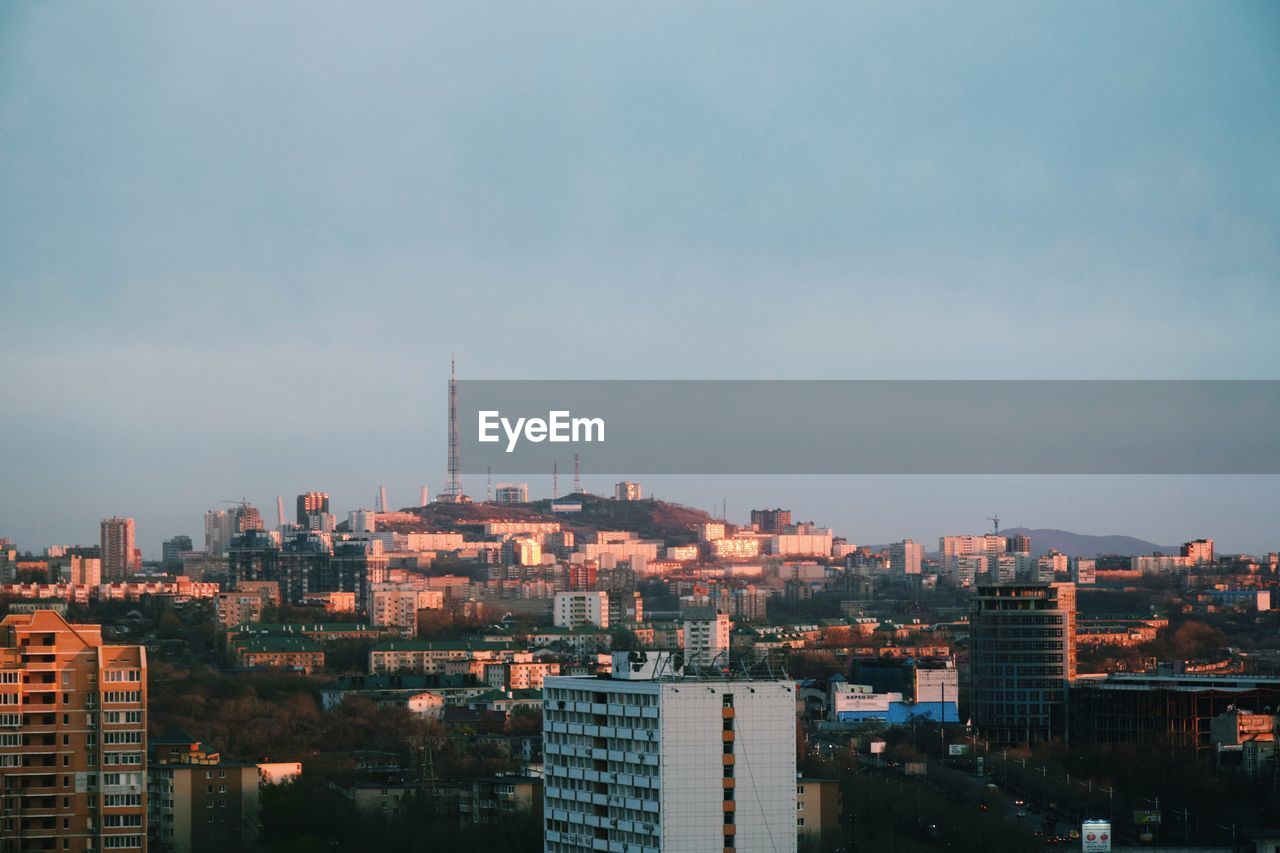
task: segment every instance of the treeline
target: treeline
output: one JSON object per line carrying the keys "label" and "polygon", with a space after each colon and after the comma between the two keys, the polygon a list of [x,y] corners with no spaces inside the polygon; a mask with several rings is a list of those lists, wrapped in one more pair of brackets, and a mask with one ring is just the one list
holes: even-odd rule
{"label": "treeline", "polygon": [[358,809],[349,797],[321,779],[304,775],[299,781],[265,789],[262,794],[262,826],[260,849],[293,853],[384,850],[415,851],[449,851],[453,853],[536,853],[543,848],[540,816],[521,812],[493,825],[475,824],[459,825],[447,800],[431,798],[427,793],[406,795],[394,812],[384,813]]}

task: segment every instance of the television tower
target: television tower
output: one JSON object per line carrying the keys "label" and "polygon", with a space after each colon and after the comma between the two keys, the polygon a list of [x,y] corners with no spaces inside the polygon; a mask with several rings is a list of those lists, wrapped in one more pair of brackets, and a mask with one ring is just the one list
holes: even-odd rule
{"label": "television tower", "polygon": [[558,461],[553,461],[553,470],[552,474],[553,478],[552,489],[552,495],[553,499],[558,498]]}
{"label": "television tower", "polygon": [[582,491],[580,479],[580,464],[579,455],[575,453],[574,456],[574,494],[582,494]]}
{"label": "television tower", "polygon": [[457,420],[456,361],[451,357],[451,370],[449,386],[449,439],[448,476],[442,497],[445,502],[457,503],[462,501],[463,497],[461,480],[459,440]]}

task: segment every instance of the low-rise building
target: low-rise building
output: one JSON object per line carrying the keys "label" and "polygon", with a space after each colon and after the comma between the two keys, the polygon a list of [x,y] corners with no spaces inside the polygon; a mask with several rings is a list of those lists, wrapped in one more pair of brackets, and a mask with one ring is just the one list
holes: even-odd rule
{"label": "low-rise building", "polygon": [[507,822],[519,815],[541,815],[543,786],[542,778],[510,774],[498,774],[494,776],[457,780],[452,783],[457,799],[458,820],[460,824],[495,824]]}
{"label": "low-rise building", "polygon": [[148,820],[151,839],[161,849],[181,853],[211,853],[232,849],[246,849],[252,846],[258,834],[260,771],[256,764],[225,759],[217,753],[205,751],[199,743],[192,743],[188,750],[172,753],[166,760],[153,763],[149,771]]}
{"label": "low-rise building", "polygon": [[264,635],[260,636],[240,635],[232,643],[232,650],[237,666],[246,669],[271,669],[310,674],[324,668],[325,662],[325,651],[316,643],[303,636]]}

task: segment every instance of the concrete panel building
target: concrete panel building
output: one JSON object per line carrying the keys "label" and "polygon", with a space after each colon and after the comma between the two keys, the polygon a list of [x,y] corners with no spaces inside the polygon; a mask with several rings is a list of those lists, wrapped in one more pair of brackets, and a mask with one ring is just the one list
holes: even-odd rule
{"label": "concrete panel building", "polygon": [[795,686],[786,681],[680,678],[652,680],[653,668],[632,669],[630,653],[617,653],[613,678],[547,678],[544,688],[544,850],[548,853],[579,853],[603,849],[627,849],[649,853],[720,850],[756,853],[794,853],[797,848],[797,795],[795,741]]}

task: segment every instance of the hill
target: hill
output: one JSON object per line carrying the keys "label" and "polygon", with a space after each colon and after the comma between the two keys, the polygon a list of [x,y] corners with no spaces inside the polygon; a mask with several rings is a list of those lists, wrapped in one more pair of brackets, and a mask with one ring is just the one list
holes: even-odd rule
{"label": "hill", "polygon": [[1135,556],[1148,555],[1158,551],[1165,554],[1178,554],[1180,545],[1161,545],[1137,538],[1123,535],[1090,535],[1055,529],[1032,529],[1019,527],[1002,530],[1002,534],[1007,536],[1026,535],[1030,537],[1033,556],[1040,556],[1053,549],[1070,556],[1093,557],[1100,555],[1114,555]]}
{"label": "hill", "polygon": [[380,523],[379,528],[396,532],[447,532],[493,520],[558,522],[581,537],[597,530],[622,530],[635,532],[641,538],[661,540],[669,544],[687,544],[697,541],[699,524],[714,520],[704,511],[660,500],[618,501],[598,496],[574,494],[562,497],[557,500],[581,502],[582,512],[552,514],[549,499],[518,505],[499,505],[491,503],[466,503],[460,504],[432,503],[426,506],[405,508],[400,511],[418,516],[416,520]]}

